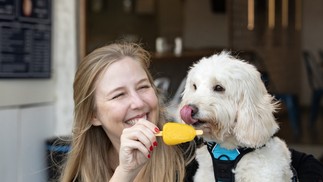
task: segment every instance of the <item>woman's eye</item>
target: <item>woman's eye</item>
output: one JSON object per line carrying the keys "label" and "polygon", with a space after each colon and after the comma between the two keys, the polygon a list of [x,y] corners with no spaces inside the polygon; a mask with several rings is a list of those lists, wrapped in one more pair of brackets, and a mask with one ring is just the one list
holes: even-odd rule
{"label": "woman's eye", "polygon": [[111,100],[116,99],[124,95],[125,94],[121,93],[119,94],[118,94],[112,97]]}
{"label": "woman's eye", "polygon": [[144,86],[140,86],[139,89],[143,89],[150,88],[150,85],[142,85]]}

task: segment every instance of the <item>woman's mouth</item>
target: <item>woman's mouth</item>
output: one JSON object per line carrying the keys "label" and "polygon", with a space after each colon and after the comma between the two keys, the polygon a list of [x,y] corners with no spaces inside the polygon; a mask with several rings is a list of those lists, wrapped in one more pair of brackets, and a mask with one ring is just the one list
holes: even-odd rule
{"label": "woman's mouth", "polygon": [[141,115],[139,115],[130,119],[126,120],[125,123],[132,126],[136,124],[139,120],[139,119],[143,119],[147,120],[147,113]]}

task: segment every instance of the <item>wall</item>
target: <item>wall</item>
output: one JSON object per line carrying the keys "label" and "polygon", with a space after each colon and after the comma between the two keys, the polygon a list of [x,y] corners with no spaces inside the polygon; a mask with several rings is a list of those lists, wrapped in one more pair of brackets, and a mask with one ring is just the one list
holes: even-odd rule
{"label": "wall", "polygon": [[133,11],[129,12],[125,12],[121,1],[113,0],[109,1],[103,1],[101,10],[96,12],[91,9],[93,2],[88,0],[87,17],[87,32],[88,52],[99,46],[116,39],[124,38],[139,40],[147,46],[147,48],[153,51],[155,50],[155,39],[158,37],[164,37],[170,46],[173,46],[175,37],[182,37],[184,41],[184,48],[193,49],[216,47],[228,47],[228,16],[224,13],[213,13],[211,6],[211,1],[207,0],[193,1],[195,0],[162,0],[154,1],[156,6],[153,12],[149,14],[143,14],[136,12],[135,7]]}
{"label": "wall", "polygon": [[183,21],[183,31],[184,47],[190,49],[216,48],[224,48],[229,46],[229,35],[228,12],[224,13],[216,13],[212,11],[211,6],[211,0],[202,0],[198,1],[192,0],[186,0],[184,4]]}
{"label": "wall", "polygon": [[86,25],[87,29],[87,53],[98,47],[100,47],[110,42],[115,40],[124,38],[130,40],[140,41],[145,44],[149,48],[154,48],[154,42],[157,35],[157,23],[156,19],[158,12],[156,7],[157,3],[154,4],[153,12],[149,13],[141,13],[136,10],[136,6],[133,4],[129,11],[126,11],[123,5],[123,1],[115,0],[103,0],[101,6],[99,10],[93,10],[93,6],[95,5],[95,1],[87,1],[86,17],[87,19]]}
{"label": "wall", "polygon": [[53,56],[54,68],[57,70],[54,70],[55,90],[55,114],[57,118],[55,128],[54,127],[55,134],[59,136],[64,135],[69,135],[71,132],[73,117],[73,83],[75,71],[76,70],[78,47],[77,41],[78,37],[76,25],[77,26],[77,0],[53,0],[55,10],[54,13],[55,17],[54,22],[54,43]]}
{"label": "wall", "polygon": [[0,125],[0,142],[1,146],[0,155],[0,178],[2,182],[39,182],[46,181],[47,177],[46,168],[46,155],[45,140],[49,137],[53,136],[54,120],[54,106],[50,104],[40,104],[40,105],[29,107],[14,107],[0,110],[0,116],[1,120]]}
{"label": "wall", "polygon": [[5,79],[0,79],[0,85],[1,91],[0,98],[1,102],[0,103],[0,107],[4,107],[20,105],[32,104],[48,102],[53,102],[54,100],[54,90],[55,92],[54,84],[54,80],[52,79],[29,80]]}
{"label": "wall", "polygon": [[54,0],[52,3],[53,11],[52,48],[52,68],[53,73],[51,79],[35,80],[20,80],[16,79],[4,80],[0,80],[0,144],[1,148],[0,153],[0,182],[42,182],[47,181],[47,170],[45,141],[51,137],[56,136],[67,135],[71,133],[71,127],[73,111],[72,92],[72,84],[75,70],[76,56],[76,1]]}

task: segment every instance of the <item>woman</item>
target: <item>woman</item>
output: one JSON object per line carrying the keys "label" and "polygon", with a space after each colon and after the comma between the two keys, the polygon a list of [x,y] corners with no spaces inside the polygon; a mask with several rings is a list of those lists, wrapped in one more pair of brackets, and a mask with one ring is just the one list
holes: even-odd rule
{"label": "woman", "polygon": [[124,43],[120,44],[112,44],[98,49],[89,54],[80,64],[76,73],[74,83],[74,100],[75,108],[74,113],[75,117],[74,121],[72,143],[72,149],[69,155],[60,180],[64,182],[79,181],[83,182],[118,181],[161,181],[183,181],[185,173],[185,163],[182,150],[176,146],[169,147],[162,142],[160,137],[154,136],[165,123],[162,104],[157,95],[157,91],[153,83],[152,77],[148,70],[150,59],[149,53],[135,43]]}

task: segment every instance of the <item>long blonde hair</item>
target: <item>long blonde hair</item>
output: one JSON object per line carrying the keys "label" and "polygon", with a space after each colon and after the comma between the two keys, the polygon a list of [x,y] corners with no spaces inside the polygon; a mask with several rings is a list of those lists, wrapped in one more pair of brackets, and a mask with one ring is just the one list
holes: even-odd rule
{"label": "long blonde hair", "polygon": [[[84,182],[93,182],[108,181],[113,174],[112,167],[110,166],[109,157],[107,152],[112,146],[111,142],[102,127],[92,126],[91,121],[95,111],[96,106],[94,96],[95,86],[95,82],[109,65],[127,56],[133,58],[141,63],[157,95],[157,90],[153,83],[153,79],[149,71],[150,59],[150,54],[137,43],[114,43],[95,50],[87,56],[84,59],[80,64],[76,73],[74,83],[74,122],[71,148],[63,171],[61,177],[61,182],[69,182],[73,181]],[[183,181],[185,173],[185,161],[181,149],[175,145],[171,147],[164,144],[160,138],[157,139],[158,146],[153,152],[152,157],[140,172],[136,179],[140,181],[159,182],[164,182]],[[160,110],[158,123],[154,123],[161,129],[165,122],[164,115],[164,107],[160,98]]]}

